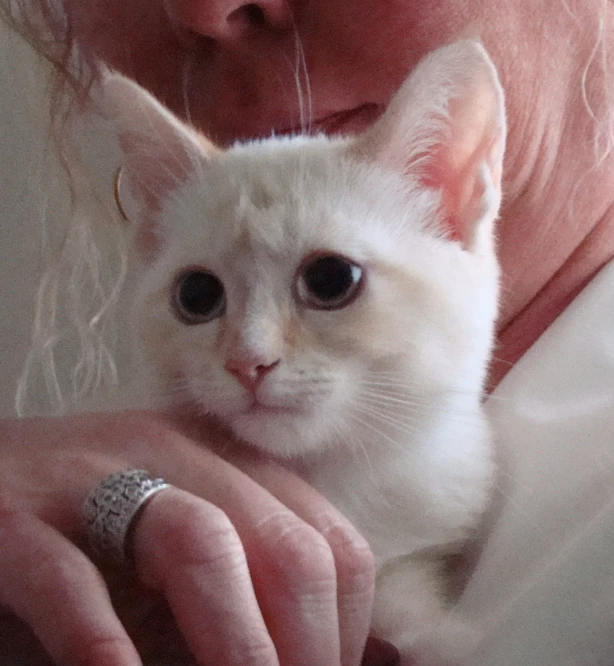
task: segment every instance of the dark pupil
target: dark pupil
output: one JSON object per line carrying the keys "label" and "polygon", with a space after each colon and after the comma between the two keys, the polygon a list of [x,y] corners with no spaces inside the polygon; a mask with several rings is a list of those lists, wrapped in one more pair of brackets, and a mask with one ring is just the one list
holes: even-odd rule
{"label": "dark pupil", "polygon": [[355,275],[351,264],[337,257],[323,257],[316,260],[306,268],[303,276],[306,286],[310,293],[321,301],[326,302],[333,301],[344,296],[355,282]]}
{"label": "dark pupil", "polygon": [[179,300],[182,306],[188,314],[201,315],[206,315],[216,308],[219,304],[224,294],[223,286],[219,280],[214,276],[207,273],[199,272],[187,274],[181,281],[179,292]]}

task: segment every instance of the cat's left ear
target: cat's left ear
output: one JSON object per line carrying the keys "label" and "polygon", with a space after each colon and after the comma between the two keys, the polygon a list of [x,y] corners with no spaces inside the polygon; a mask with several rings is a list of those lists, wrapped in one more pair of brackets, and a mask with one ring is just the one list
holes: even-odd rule
{"label": "cat's left ear", "polygon": [[506,131],[504,96],[494,65],[483,46],[475,40],[466,40],[439,49],[424,59],[397,92],[381,119],[355,142],[351,149],[353,153],[418,180],[422,185],[441,191],[441,214],[445,235],[459,241],[470,251],[479,251],[482,239],[490,243],[493,223],[497,216],[501,200],[501,184]]}
{"label": "cat's left ear", "polygon": [[137,245],[145,253],[151,253],[159,240],[159,231],[155,227],[156,214],[169,194],[194,174],[201,172],[205,163],[219,150],[203,136],[182,122],[136,82],[117,73],[109,71],[104,73],[101,83],[100,100],[105,117],[112,122],[116,130],[122,155],[121,180],[116,194],[129,220],[138,225]]}

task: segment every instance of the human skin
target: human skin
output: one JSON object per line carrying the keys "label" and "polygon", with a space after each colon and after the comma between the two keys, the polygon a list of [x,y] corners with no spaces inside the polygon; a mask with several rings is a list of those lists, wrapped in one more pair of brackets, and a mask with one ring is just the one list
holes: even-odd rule
{"label": "human skin", "polygon": [[[65,0],[74,34],[86,57],[99,58],[137,79],[177,112],[189,118],[219,144],[301,127],[295,79],[298,41],[304,53],[314,129],[355,132],[373,121],[418,59],[437,46],[463,36],[480,36],[496,63],[506,90],[509,134],[504,183],[505,201],[499,226],[500,254],[504,275],[503,298],[492,384],[496,384],[598,269],[614,255],[612,159],[607,157],[596,169],[592,138],[596,125],[583,100],[582,74],[594,49],[600,0],[537,3],[533,0],[306,0],[245,3],[228,0],[113,0],[95,2]],[[225,532],[238,556],[255,551],[245,533],[279,510],[304,538],[301,542],[321,554],[311,559],[317,571],[304,571],[301,550],[294,550],[282,570],[306,590],[314,575],[328,579],[329,587],[320,591],[319,622],[284,642],[304,625],[301,616],[288,631],[262,630],[262,619],[236,598],[232,603],[252,618],[256,649],[272,651],[272,639],[284,665],[293,663],[292,650],[320,649],[321,661],[311,653],[310,664],[345,663],[356,663],[366,630],[373,579],[368,554],[359,538],[325,502],[305,486],[295,498],[296,481],[272,466],[247,461],[245,468],[256,484],[195,448],[200,435],[184,438],[183,430],[151,419],[117,420],[116,430],[90,416],[71,440],[74,422],[24,422],[17,432],[15,424],[3,424],[2,439],[15,444],[3,447],[0,483],[9,512],[0,524],[4,530],[26,530],[37,519],[38,532],[23,533],[43,554],[48,546],[59,560],[69,541],[59,544],[58,537],[79,534],[77,508],[85,493],[108,473],[126,467],[147,466],[193,494],[161,493],[149,505],[136,529],[136,560],[140,581],[167,592],[186,584],[184,561],[194,544],[211,549],[210,535],[220,517],[208,504],[221,506],[234,528]],[[207,624],[219,602],[205,594],[195,597],[180,594],[174,600],[182,631],[198,644],[198,632],[215,637],[218,645],[234,645],[233,627],[222,622]],[[50,436],[61,459],[79,460],[79,474],[64,475],[56,457],[46,458],[44,469],[53,471],[47,495],[35,503],[26,489],[32,487],[30,469],[22,473],[20,485],[2,479],[7,453],[18,471],[25,456],[36,457]],[[92,626],[83,628],[80,634],[47,627],[49,641],[72,656],[60,663],[77,664],[78,649],[107,650],[110,643],[96,643]],[[98,652],[93,664],[136,663],[111,611],[99,615],[93,628],[110,627],[124,656],[114,661]],[[22,613],[40,633],[46,628],[35,620],[40,597],[14,585],[0,602],[22,604]],[[599,66],[587,70],[586,96],[598,116],[604,82]],[[161,537],[171,529],[186,549],[179,560],[166,549],[155,563]],[[328,529],[316,521],[330,515],[346,537],[340,544],[319,539]],[[348,604],[339,616],[330,581],[348,580]],[[80,586],[63,584],[46,596],[51,614],[67,592]],[[211,464],[219,471],[227,494],[212,492]],[[39,563],[13,559],[17,580]],[[197,528],[180,521],[187,505],[199,513]],[[248,518],[239,516],[245,503],[258,507]],[[222,574],[224,582],[246,580],[228,570]],[[268,552],[272,537],[258,542],[256,552]],[[67,488],[60,505],[50,499],[60,488]],[[239,585],[242,595],[250,595],[251,584]],[[83,559],[80,564],[94,576],[92,565]],[[104,589],[97,583],[96,598],[104,599]],[[82,597],[83,608],[91,606],[91,598]],[[194,650],[206,658],[202,642]],[[232,664],[227,653],[218,663]],[[43,538],[42,529],[55,531]],[[358,109],[346,116],[330,116]],[[23,441],[32,448],[24,454]]]}
{"label": "human skin", "polygon": [[[367,543],[340,513],[306,484],[283,469],[244,451],[234,453],[231,464],[211,451],[221,440],[213,426],[172,420],[144,412],[121,414],[88,414],[59,418],[0,421],[0,622],[6,607],[30,626],[56,664],[63,666],[135,666],[140,663],[132,640],[146,656],[169,646],[159,636],[159,617],[166,617],[160,596],[167,600],[182,632],[199,664],[272,666],[305,663],[312,665],[359,664],[366,637],[373,593],[374,563]],[[78,546],[84,546],[81,507],[89,490],[111,473],[133,467],[151,470],[177,486],[154,495],[140,519],[132,542],[136,576],[111,566],[111,590],[119,602],[114,611],[98,569]],[[25,663],[39,665],[30,653]]]}

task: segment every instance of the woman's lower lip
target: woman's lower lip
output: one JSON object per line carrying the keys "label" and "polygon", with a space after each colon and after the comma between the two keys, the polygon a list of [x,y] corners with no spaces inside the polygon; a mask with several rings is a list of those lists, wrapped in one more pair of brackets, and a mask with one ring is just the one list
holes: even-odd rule
{"label": "woman's lower lip", "polygon": [[374,123],[381,114],[382,110],[380,106],[372,103],[367,103],[351,109],[334,113],[311,122],[307,122],[302,125],[278,131],[275,134],[282,135],[313,134],[321,132],[328,134],[350,134],[365,130],[368,127]]}
{"label": "woman's lower lip", "polygon": [[365,104],[350,110],[337,113],[325,118],[315,125],[321,130],[328,134],[353,133],[364,130],[375,122],[382,112],[381,108],[375,104]]}
{"label": "woman's lower lip", "polygon": [[215,129],[210,127],[208,131],[209,135],[219,146],[230,147],[237,141],[247,141],[271,137],[271,132],[276,136],[312,135],[323,133],[328,135],[355,134],[362,132],[372,125],[379,118],[385,107],[372,103],[367,103],[348,110],[336,112],[316,119],[312,121],[292,126],[285,126],[280,122],[267,123],[258,127],[247,125],[240,128],[236,126],[220,126]]}

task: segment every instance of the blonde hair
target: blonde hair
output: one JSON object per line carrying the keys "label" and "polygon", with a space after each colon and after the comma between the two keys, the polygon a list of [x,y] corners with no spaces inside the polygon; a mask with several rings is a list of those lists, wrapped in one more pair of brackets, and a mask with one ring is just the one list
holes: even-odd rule
{"label": "blonde hair", "polygon": [[[593,46],[589,58],[582,71],[581,78],[581,95],[587,112],[594,122],[595,131],[594,136],[594,154],[596,167],[600,166],[614,150],[614,79],[611,72],[612,58],[611,48],[607,41],[608,29],[612,29],[612,0],[592,0],[597,8],[595,23],[592,27],[595,34]],[[592,101],[587,85],[590,75],[595,70],[601,74],[596,79],[602,83],[602,98]],[[581,32],[584,28],[581,17],[574,13],[566,0],[561,0],[565,9],[573,19]]]}
{"label": "blonde hair", "polygon": [[[17,414],[46,412],[59,413],[69,404],[79,401],[103,385],[117,382],[115,361],[116,323],[115,312],[126,268],[125,238],[117,221],[118,215],[96,197],[86,169],[82,167],[79,147],[73,140],[73,122],[87,104],[98,73],[95,62],[89,62],[79,54],[61,3],[53,0],[22,4],[15,0],[5,4],[0,0],[0,17],[13,29],[48,63],[49,142],[53,155],[47,166],[48,170],[63,173],[62,183],[65,187],[66,214],[59,230],[51,228],[47,214],[43,219],[41,233],[44,269],[38,285],[30,347],[17,387],[15,406]],[[49,173],[44,185],[57,186],[57,178]]]}
{"label": "blonde hair", "polygon": [[[43,378],[51,408],[59,412],[65,405],[117,380],[115,364],[115,312],[126,268],[126,250],[121,233],[115,231],[102,242],[98,236],[99,226],[87,209],[89,184],[72,145],[67,139],[66,125],[73,114],[75,105],[83,103],[97,74],[96,63],[86,61],[78,52],[74,36],[61,0],[0,0],[0,13],[4,20],[23,36],[51,66],[51,127],[60,163],[69,175],[71,211],[63,233],[63,241],[49,254],[46,267],[39,286],[31,347],[18,388],[16,406],[18,413],[24,413],[29,406],[29,392],[34,374]],[[574,10],[573,0],[560,0],[564,9],[573,19],[579,32],[593,31],[593,48],[581,72],[579,87],[586,111],[594,122],[594,169],[599,168],[614,150],[614,78],[610,69],[613,54],[607,36],[612,20],[612,0],[580,0],[575,4],[583,10]],[[71,372],[63,374],[58,368],[67,366],[58,362],[68,339],[74,353],[70,354]],[[593,77],[602,83],[598,90],[588,89],[588,83]],[[593,7],[593,26],[586,22],[586,9]]]}

